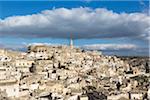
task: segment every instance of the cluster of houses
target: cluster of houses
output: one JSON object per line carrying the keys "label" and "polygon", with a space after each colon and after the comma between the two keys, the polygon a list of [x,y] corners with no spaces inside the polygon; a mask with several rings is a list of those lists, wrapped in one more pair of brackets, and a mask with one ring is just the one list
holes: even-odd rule
{"label": "cluster of houses", "polygon": [[146,100],[150,99],[150,73],[143,68],[137,66],[133,66],[127,62],[118,57],[114,56],[110,56],[104,55],[100,52],[96,51],[89,51],[83,50],[79,48],[75,48],[72,46],[58,46],[36,45],[32,45],[28,47],[28,52],[19,52],[2,49],[0,49],[0,100],[6,99],[15,100],[142,100]]}

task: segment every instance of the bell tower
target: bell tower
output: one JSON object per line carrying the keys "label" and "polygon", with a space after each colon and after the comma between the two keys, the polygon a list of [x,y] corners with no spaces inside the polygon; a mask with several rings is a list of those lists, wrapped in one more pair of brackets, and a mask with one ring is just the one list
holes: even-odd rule
{"label": "bell tower", "polygon": [[70,35],[70,48],[73,49],[73,42],[72,35]]}

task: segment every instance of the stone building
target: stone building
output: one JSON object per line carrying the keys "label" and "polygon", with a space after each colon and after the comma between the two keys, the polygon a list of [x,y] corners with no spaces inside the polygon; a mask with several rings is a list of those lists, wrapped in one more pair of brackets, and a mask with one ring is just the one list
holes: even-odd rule
{"label": "stone building", "polygon": [[7,96],[10,97],[18,97],[19,95],[19,84],[17,80],[15,79],[7,79],[5,80],[0,80],[0,90],[6,92]]}
{"label": "stone building", "polygon": [[34,68],[34,61],[33,60],[19,59],[17,60],[15,60],[14,65],[16,69],[16,71],[23,72],[31,72],[30,68],[31,69],[33,66]]}

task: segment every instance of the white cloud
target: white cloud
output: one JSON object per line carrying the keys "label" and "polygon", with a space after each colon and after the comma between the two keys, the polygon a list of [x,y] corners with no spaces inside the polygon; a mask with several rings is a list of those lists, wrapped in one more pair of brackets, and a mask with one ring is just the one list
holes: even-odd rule
{"label": "white cloud", "polygon": [[92,44],[90,45],[86,45],[82,46],[82,48],[92,50],[133,50],[138,48],[138,46],[133,44]]}
{"label": "white cloud", "polygon": [[80,38],[109,38],[116,37],[114,38],[121,37],[129,37],[127,38],[138,37],[144,39],[147,37],[141,37],[141,35],[146,36],[147,36],[150,28],[150,18],[148,15],[141,13],[129,13],[131,14],[123,13],[119,14],[109,10],[101,8],[93,9],[88,8],[84,8],[80,7],[82,8],[73,8],[71,9],[63,8],[48,10],[43,11],[40,13],[30,15],[9,17],[4,19],[0,19],[0,36],[4,36],[8,37],[9,36],[13,37],[32,38],[43,38],[47,37],[56,38],[68,38],[70,37],[70,33],[72,33],[73,37],[77,39]]}
{"label": "white cloud", "polygon": [[28,43],[30,44],[24,43],[28,48],[28,46],[32,46],[37,45],[35,46],[40,45],[53,46],[59,46],[64,44],[52,43],[40,43],[36,42],[38,43]]}
{"label": "white cloud", "polygon": [[26,48],[26,45],[22,44],[23,45],[17,44],[8,44],[0,43],[0,49],[7,49],[18,50]]}

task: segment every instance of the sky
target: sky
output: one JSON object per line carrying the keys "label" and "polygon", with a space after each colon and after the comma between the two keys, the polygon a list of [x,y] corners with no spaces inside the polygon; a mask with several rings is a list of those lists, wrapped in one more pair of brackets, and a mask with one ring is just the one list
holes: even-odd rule
{"label": "sky", "polygon": [[101,50],[105,54],[112,55],[135,56],[148,56],[149,54],[150,26],[149,7],[149,0],[142,1],[144,0],[137,1],[139,0],[127,1],[129,0],[120,1],[122,0],[114,1],[116,0],[110,1],[106,0],[106,1],[102,0],[98,1],[86,0],[71,0],[65,0],[67,1],[59,0],[55,1],[45,0],[21,0],[23,1],[15,0],[0,0],[0,48],[4,48],[18,50],[24,50],[28,45],[35,44],[44,44],[53,45],[58,44],[67,45],[69,44],[70,36],[74,39],[74,45],[81,48],[91,50]]}

